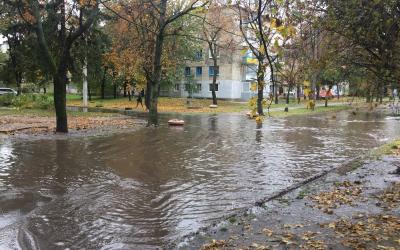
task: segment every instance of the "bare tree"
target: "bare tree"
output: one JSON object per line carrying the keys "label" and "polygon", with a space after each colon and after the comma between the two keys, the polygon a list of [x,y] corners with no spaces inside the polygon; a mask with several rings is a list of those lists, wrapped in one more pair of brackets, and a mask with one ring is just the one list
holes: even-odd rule
{"label": "bare tree", "polygon": [[202,17],[203,21],[202,27],[203,35],[201,39],[206,42],[213,65],[213,77],[211,87],[213,104],[217,106],[216,85],[218,75],[220,52],[222,51],[227,52],[223,54],[232,54],[232,51],[236,50],[242,40],[240,34],[237,34],[235,24],[235,13],[232,9],[228,8],[226,4],[213,0],[210,4]]}

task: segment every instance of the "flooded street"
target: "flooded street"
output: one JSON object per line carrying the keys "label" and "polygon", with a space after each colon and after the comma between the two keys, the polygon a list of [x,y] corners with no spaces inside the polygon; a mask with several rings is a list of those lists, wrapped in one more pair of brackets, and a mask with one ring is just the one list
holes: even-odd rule
{"label": "flooded street", "polygon": [[254,122],[241,115],[214,115],[184,116],[187,126],[172,128],[164,125],[156,129],[145,128],[133,133],[115,135],[111,137],[25,140],[0,139],[0,249],[18,248],[41,249],[129,249],[151,248],[163,245],[237,209],[251,206],[256,200],[301,181],[305,178],[336,166],[390,140],[400,136],[400,121],[375,114],[361,114],[353,115],[347,112],[340,112],[333,119],[332,114],[313,116],[303,116],[266,120],[262,128],[257,128]]}

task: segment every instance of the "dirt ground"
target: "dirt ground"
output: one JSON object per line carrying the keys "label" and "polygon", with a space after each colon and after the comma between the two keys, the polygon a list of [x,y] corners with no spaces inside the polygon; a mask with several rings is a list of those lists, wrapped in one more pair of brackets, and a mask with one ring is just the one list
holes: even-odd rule
{"label": "dirt ground", "polygon": [[170,247],[181,249],[201,249],[205,250],[226,249],[355,249],[400,249],[400,172],[400,157],[392,155],[379,160],[370,160],[359,167],[347,166],[329,173],[323,177],[269,202],[259,204],[240,215],[232,216],[201,231],[187,237]]}
{"label": "dirt ground", "polygon": [[[68,116],[68,122],[69,134],[76,135],[98,135],[121,131],[136,129],[144,126],[144,121],[130,117],[116,114],[110,115],[103,115],[100,113],[96,115],[74,116]],[[55,134],[55,116],[45,116],[10,114],[12,115],[2,115],[0,121],[0,136],[14,137],[23,136],[35,136]]]}

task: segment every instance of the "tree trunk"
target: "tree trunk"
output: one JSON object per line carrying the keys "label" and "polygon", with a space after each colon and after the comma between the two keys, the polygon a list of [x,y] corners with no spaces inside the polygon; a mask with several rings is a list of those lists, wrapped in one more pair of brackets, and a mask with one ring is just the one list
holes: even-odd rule
{"label": "tree trunk", "polygon": [[22,89],[21,85],[22,81],[22,72],[18,71],[16,71],[16,77],[17,91],[17,95],[21,95],[22,93]]}
{"label": "tree trunk", "polygon": [[88,100],[91,101],[92,99],[92,94],[89,83],[87,87],[88,87]]}
{"label": "tree trunk", "polygon": [[214,60],[214,72],[212,84],[212,95],[213,105],[217,105],[217,100],[216,93],[215,89],[216,91],[216,86],[217,76],[216,72],[217,66],[217,62],[218,61]]}
{"label": "tree trunk", "polygon": [[217,74],[218,62],[217,53],[216,44],[210,42],[209,45],[213,61],[213,65],[214,71],[212,82],[212,87],[211,91],[212,93],[212,97],[213,105],[217,105],[216,88]]}
{"label": "tree trunk", "polygon": [[115,82],[113,86],[113,91],[114,99],[117,99],[117,87]]}
{"label": "tree trunk", "polygon": [[290,91],[291,89],[289,85],[286,98],[286,104],[289,104],[290,100],[290,96],[289,98],[290,94]]}
{"label": "tree trunk", "polygon": [[279,102],[279,94],[278,83],[277,85],[276,81],[274,81],[275,87],[275,104],[278,104]]}
{"label": "tree trunk", "polygon": [[45,95],[47,92],[47,91],[46,87],[43,87],[43,91]]}
{"label": "tree trunk", "polygon": [[105,99],[105,91],[106,75],[106,70],[107,72],[106,66],[104,69],[102,81],[101,86],[101,99]]}
{"label": "tree trunk", "polygon": [[316,94],[316,100],[319,100],[320,98],[320,87],[318,84],[316,87],[317,92],[316,90],[317,93]]}
{"label": "tree trunk", "polygon": [[67,67],[65,57],[59,61],[60,63],[57,72],[54,78],[54,102],[56,114],[56,132],[66,133],[68,132],[68,128],[66,108],[66,94],[67,72]]}
{"label": "tree trunk", "polygon": [[[161,62],[162,50],[164,39],[164,30],[160,30],[157,36],[156,41],[154,64],[154,69],[153,76],[151,84],[150,99],[150,104],[148,122],[148,126],[152,125],[157,126],[158,126],[158,97],[161,78],[162,67]],[[165,11],[164,13],[163,11],[164,15],[165,17]]]}
{"label": "tree trunk", "polygon": [[259,62],[257,73],[258,94],[257,97],[257,111],[260,116],[262,116],[264,115],[262,102],[263,102],[263,94],[265,82],[265,67]]}
{"label": "tree trunk", "polygon": [[127,97],[127,86],[126,81],[123,86],[123,97]]}
{"label": "tree trunk", "polygon": [[328,99],[330,95],[332,87],[333,86],[329,85],[329,88],[327,92],[326,91],[325,100],[325,107],[328,107]]}
{"label": "tree trunk", "polygon": [[[147,81],[146,85],[145,98],[145,105],[148,111],[150,108],[150,97],[151,89],[151,85],[150,81]],[[140,92],[139,93],[140,95]]]}
{"label": "tree trunk", "polygon": [[337,91],[337,99],[339,100],[340,99],[340,95],[339,86],[340,85],[336,84],[337,89],[336,93]]}
{"label": "tree trunk", "polygon": [[161,0],[159,10],[160,16],[158,21],[160,28],[157,34],[155,44],[154,56],[153,71],[153,75],[149,78],[153,80],[149,83],[151,83],[150,96],[150,103],[148,119],[148,126],[153,125],[158,127],[158,97],[160,89],[160,85],[162,73],[162,65],[161,61],[164,39],[164,34],[166,23],[167,0]]}
{"label": "tree trunk", "polygon": [[299,105],[300,103],[301,97],[300,96],[301,92],[300,94],[301,90],[301,89],[299,85],[297,85],[297,92],[296,90],[297,94],[297,100]]}
{"label": "tree trunk", "polygon": [[315,102],[317,98],[316,94],[315,94],[317,85],[316,83],[317,75],[315,73],[312,75],[311,88],[311,96],[314,101]]}

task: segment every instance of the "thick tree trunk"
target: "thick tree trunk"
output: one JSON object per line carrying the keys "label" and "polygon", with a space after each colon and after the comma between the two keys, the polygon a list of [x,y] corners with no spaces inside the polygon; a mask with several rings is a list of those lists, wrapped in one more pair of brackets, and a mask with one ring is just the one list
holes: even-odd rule
{"label": "thick tree trunk", "polygon": [[114,82],[113,89],[113,93],[114,99],[117,99],[117,87],[115,83]]}
{"label": "thick tree trunk", "polygon": [[156,37],[154,54],[153,63],[153,74],[147,78],[151,79],[150,100],[149,105],[150,103],[148,118],[148,126],[155,125],[153,126],[158,126],[158,98],[160,89],[160,85],[162,73],[162,64],[161,60],[164,40],[164,35],[166,23],[167,0],[160,0],[159,10],[160,16],[158,21],[160,29],[159,30]]}
{"label": "thick tree trunk", "polygon": [[[157,126],[158,126],[158,98],[160,86],[161,77],[162,69],[161,59],[162,55],[162,50],[164,39],[164,31],[162,28],[157,35],[156,42],[155,50],[154,57],[155,55],[154,62],[154,70],[152,79],[151,84],[150,99],[150,103],[148,121],[148,126],[152,125]],[[162,12],[164,15],[165,18],[165,13],[166,12]],[[164,18],[160,18],[163,20],[164,20]]]}
{"label": "thick tree trunk", "polygon": [[56,114],[56,132],[66,133],[68,132],[68,128],[66,108],[66,94],[67,74],[67,70],[66,59],[61,60],[56,74],[54,78],[54,102]]}
{"label": "thick tree trunk", "polygon": [[320,98],[320,87],[318,84],[316,87],[317,92],[316,95],[316,100],[319,100]]}

